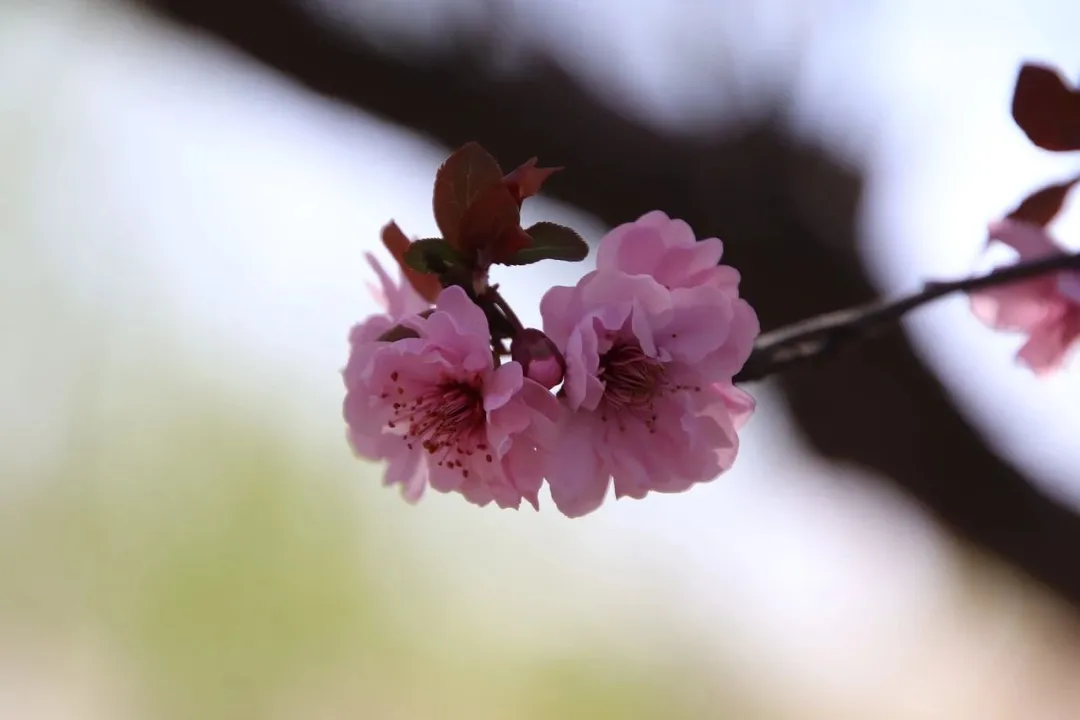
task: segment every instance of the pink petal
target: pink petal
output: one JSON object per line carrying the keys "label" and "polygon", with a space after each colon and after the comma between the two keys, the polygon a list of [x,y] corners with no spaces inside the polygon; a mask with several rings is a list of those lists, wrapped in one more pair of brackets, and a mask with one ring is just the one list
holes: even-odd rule
{"label": "pink petal", "polygon": [[643,226],[637,223],[629,223],[616,228],[602,239],[597,250],[597,268],[604,270],[617,270],[633,275],[648,275],[657,266],[664,254],[666,247],[662,233],[656,228]]}
{"label": "pink petal", "polygon": [[721,349],[709,356],[709,364],[722,376],[733,377],[745,364],[752,353],[755,341],[760,333],[760,326],[758,316],[751,306],[744,300],[738,298],[733,301],[731,325],[727,340]]}
{"label": "pink petal", "polygon": [[489,412],[505,406],[522,387],[524,377],[521,365],[516,362],[508,362],[495,369],[485,384],[484,391],[484,409]]}
{"label": "pink petal", "polygon": [[1037,225],[1017,220],[1004,219],[990,224],[989,229],[989,236],[991,240],[996,240],[1010,246],[1017,251],[1022,260],[1032,260],[1063,252],[1050,236],[1045,229]]}
{"label": "pink petal", "polygon": [[665,244],[669,250],[674,250],[686,248],[693,248],[697,246],[698,241],[690,225],[681,219],[674,219],[668,218],[667,225],[661,225],[660,228]]}
{"label": "pink petal", "polygon": [[1062,334],[1059,326],[1055,324],[1049,324],[1033,331],[1018,353],[1017,358],[1020,362],[1028,367],[1038,375],[1046,375],[1058,369],[1063,362],[1069,346]]}
{"label": "pink petal", "polygon": [[[723,253],[723,244],[719,239],[709,238],[685,247],[669,247],[662,260],[657,265],[652,273],[658,281],[670,288],[692,286],[696,284],[712,284],[697,281],[701,275],[722,269],[719,263]],[[726,266],[725,272],[735,272],[736,286],[738,275],[734,269]]]}
{"label": "pink petal", "polygon": [[734,311],[729,297],[722,291],[706,285],[693,288],[682,288],[671,291],[675,310],[670,321],[658,333],[658,342],[677,360],[691,364],[698,364],[721,347],[729,337]]}
{"label": "pink petal", "polygon": [[467,373],[478,372],[493,366],[490,348],[490,333],[486,317],[483,312],[468,296],[462,287],[452,286],[443,290],[437,298],[435,312],[426,318],[415,316],[405,319],[403,324],[417,331],[433,345],[441,348],[455,358],[459,367]]}
{"label": "pink petal", "polygon": [[642,215],[632,224],[636,224],[663,229],[670,221],[670,217],[664,212],[660,210],[653,210]]}
{"label": "pink petal", "polygon": [[1051,318],[1052,315],[1059,314],[1063,308],[1053,282],[1047,278],[1037,278],[1030,280],[993,287],[970,294],[970,303],[973,314],[984,323],[996,329],[1011,331],[1020,331],[1029,330]]}
{"label": "pink petal", "polygon": [[402,495],[410,503],[416,503],[422,496],[426,487],[428,474],[426,465],[421,462],[421,452],[413,451],[406,454],[397,454],[390,457],[384,479],[386,485],[398,484],[402,486]]}
{"label": "pink petal", "polygon": [[1063,296],[1072,302],[1080,305],[1080,272],[1060,272],[1057,277],[1057,289]]}
{"label": "pink petal", "polygon": [[609,476],[602,468],[595,449],[594,428],[590,417],[577,414],[569,416],[562,429],[557,453],[550,456],[546,474],[553,501],[560,512],[569,517],[579,517],[594,511],[601,505],[608,488]]}
{"label": "pink petal", "polygon": [[741,429],[752,415],[756,408],[756,402],[753,397],[739,388],[729,383],[718,383],[713,386],[726,410],[731,417],[734,428]]}
{"label": "pink petal", "polygon": [[515,443],[502,461],[506,476],[510,479],[517,493],[528,502],[534,509],[539,510],[539,492],[543,484],[545,468],[543,455],[535,448],[522,443]]}
{"label": "pink petal", "polygon": [[603,383],[596,378],[599,361],[599,345],[596,332],[591,323],[583,323],[571,336],[563,351],[566,364],[566,372],[563,386],[570,407],[575,409],[582,408],[591,410],[596,408],[603,393]]}
{"label": "pink petal", "polygon": [[572,305],[577,295],[576,288],[564,286],[553,286],[541,297],[540,310],[543,321],[543,331],[559,348],[565,344],[573,328],[576,314],[573,310]]}
{"label": "pink petal", "polygon": [[397,283],[393,281],[374,255],[370,253],[365,253],[366,260],[378,277],[381,287],[381,292],[371,288],[373,296],[382,304],[390,318],[396,321],[408,315],[418,313],[428,308],[429,304],[418,294],[408,282],[403,279]]}

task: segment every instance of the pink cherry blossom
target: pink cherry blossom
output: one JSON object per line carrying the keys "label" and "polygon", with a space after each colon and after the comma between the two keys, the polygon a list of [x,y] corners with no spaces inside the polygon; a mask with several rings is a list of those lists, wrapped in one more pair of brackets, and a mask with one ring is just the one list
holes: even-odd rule
{"label": "pink cherry blossom", "polygon": [[373,340],[389,330],[401,319],[428,309],[431,305],[419,295],[408,282],[402,279],[395,283],[373,254],[366,253],[365,258],[379,279],[380,287],[368,285],[369,291],[384,309],[385,313],[372,315],[363,323],[356,325],[353,329],[351,335],[361,342]]}
{"label": "pink cherry blossom", "polygon": [[[615,269],[631,275],[647,275],[665,287],[675,291],[709,287],[723,290],[730,302],[730,316],[718,320],[718,324],[730,327],[732,337],[743,341],[724,346],[727,351],[735,351],[731,365],[733,375],[745,361],[742,352],[749,352],[752,343],[760,331],[757,315],[748,303],[739,297],[740,274],[734,267],[720,264],[723,253],[723,242],[716,237],[697,240],[693,231],[685,221],[670,218],[660,210],[645,213],[636,221],[617,226],[600,241],[597,256],[597,269]],[[699,298],[707,297],[699,291]]]}
{"label": "pink cherry blossom", "polygon": [[375,341],[391,330],[404,318],[424,311],[430,308],[430,304],[420,296],[404,278],[395,283],[373,254],[366,252],[365,257],[380,281],[381,288],[368,284],[368,290],[383,308],[385,312],[374,314],[352,328],[349,335],[351,351],[346,372],[355,376],[369,359],[372,352],[379,346]]}
{"label": "pink cherry blossom", "polygon": [[693,231],[685,221],[670,218],[660,210],[647,213],[634,222],[625,223],[613,229],[601,240],[597,256],[597,268],[602,269],[615,269],[631,274],[648,274],[668,288],[688,288],[705,285],[727,289],[737,297],[740,274],[734,267],[719,264],[723,253],[723,243],[717,238],[697,239]]}
{"label": "pink cherry blossom", "polygon": [[519,507],[522,497],[535,507],[543,478],[544,456],[551,448],[562,407],[546,389],[525,377],[516,361],[494,366],[487,318],[460,287],[449,287],[440,293],[433,312],[427,315],[406,315],[399,324],[409,331],[396,341],[354,338],[350,360],[343,374],[347,391],[344,406],[349,441],[358,455],[387,462],[385,483],[402,485],[404,497],[414,503],[428,485],[441,492],[459,492],[474,504],[485,505],[493,501],[500,507]]}
{"label": "pink cherry blossom", "polygon": [[[540,302],[545,331],[564,355],[567,368],[561,397],[568,410],[561,427],[558,453],[552,456],[547,475],[554,503],[567,516],[581,516],[598,508],[613,478],[616,497],[642,498],[649,492],[682,492],[696,483],[709,481],[730,468],[738,451],[738,429],[753,410],[753,399],[731,385],[731,378],[745,363],[759,330],[755,313],[737,295],[737,286],[711,270],[685,242],[681,227],[655,226],[657,215],[649,215],[642,227],[622,226],[601,241],[599,267],[573,287],[552,287]],[[651,264],[639,263],[629,243],[641,240]],[[714,248],[709,262],[715,263],[719,252]]]}
{"label": "pink cherry blossom", "polygon": [[[1027,334],[1027,339],[1017,354],[1017,360],[1039,375],[1045,375],[1059,368],[1080,335],[1080,273],[1071,271],[1048,274],[970,293],[972,312],[991,328]],[[1042,227],[1021,221],[1008,219],[992,223],[989,228],[990,239],[1003,243],[1017,251],[1020,261],[1029,261],[1065,252]]]}

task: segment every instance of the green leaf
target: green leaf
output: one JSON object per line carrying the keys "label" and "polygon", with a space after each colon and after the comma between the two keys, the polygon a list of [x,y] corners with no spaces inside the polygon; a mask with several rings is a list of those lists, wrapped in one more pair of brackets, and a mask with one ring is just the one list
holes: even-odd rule
{"label": "green leaf", "polygon": [[496,160],[476,142],[470,142],[455,151],[439,168],[436,175],[433,198],[433,210],[436,222],[442,234],[452,246],[457,247],[459,228],[462,218],[471,205],[489,189],[503,183],[503,172]]}
{"label": "green leaf", "polygon": [[518,251],[510,260],[504,263],[508,265],[526,265],[545,260],[557,260],[579,262],[587,257],[589,249],[588,245],[578,233],[570,228],[555,223],[541,222],[528,227],[525,231],[533,241],[531,245]]}
{"label": "green leaf", "polygon": [[440,275],[453,266],[460,265],[463,261],[461,254],[442,238],[430,238],[413,241],[408,248],[404,255],[405,263],[411,268],[419,272]]}

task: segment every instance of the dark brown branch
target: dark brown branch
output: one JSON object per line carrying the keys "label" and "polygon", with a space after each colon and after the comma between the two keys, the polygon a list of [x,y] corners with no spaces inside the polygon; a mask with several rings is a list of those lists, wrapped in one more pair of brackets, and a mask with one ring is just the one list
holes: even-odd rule
{"label": "dark brown branch", "polygon": [[[176,21],[211,34],[309,88],[425,134],[452,148],[475,139],[508,166],[533,156],[568,169],[545,185],[546,193],[591,212],[609,224],[618,224],[657,207],[686,220],[701,235],[725,238],[726,260],[744,274],[743,290],[767,328],[781,327],[809,316],[875,300],[876,292],[857,256],[856,212],[861,188],[860,176],[819,148],[793,139],[775,125],[759,122],[748,128],[702,127],[694,137],[664,134],[622,115],[599,102],[552,59],[542,57],[521,76],[495,76],[476,47],[484,38],[465,38],[451,50],[413,61],[385,54],[360,40],[343,38],[312,21],[297,0],[141,0]],[[776,378],[806,444],[824,457],[862,467],[901,486],[957,534],[1011,562],[1080,607],[1080,568],[1073,549],[1080,546],[1080,521],[1070,510],[1054,503],[994,453],[956,409],[941,384],[914,352],[908,338],[894,324],[875,340],[813,367],[795,366]],[[703,74],[682,81],[716,84]]]}
{"label": "dark brown branch", "polygon": [[891,301],[878,301],[817,316],[762,334],[755,344],[754,351],[737,379],[741,382],[756,381],[785,370],[795,363],[819,357],[849,343],[869,336],[886,326],[899,322],[907,313],[933,301],[958,292],[968,292],[1021,280],[1054,271],[1080,269],[1080,253],[1052,257],[1006,267],[985,275],[950,281],[938,281],[927,283],[922,291]]}

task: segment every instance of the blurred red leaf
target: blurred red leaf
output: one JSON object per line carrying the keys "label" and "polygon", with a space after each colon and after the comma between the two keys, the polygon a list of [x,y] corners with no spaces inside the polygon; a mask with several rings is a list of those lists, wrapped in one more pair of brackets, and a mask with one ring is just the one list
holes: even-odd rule
{"label": "blurred red leaf", "polygon": [[1006,216],[1011,219],[1019,220],[1045,227],[1059,214],[1071,189],[1080,181],[1080,175],[1068,181],[1047,186],[1031,194],[1022,201],[1019,206]]}
{"label": "blurred red leaf", "polygon": [[544,181],[553,174],[563,169],[562,167],[542,168],[536,168],[537,158],[533,157],[507,175],[504,180],[513,195],[519,206],[525,198],[532,196],[538,193]]}
{"label": "blurred red leaf", "polygon": [[1041,65],[1026,63],[1021,68],[1017,79],[1012,102],[1012,115],[1017,124],[1036,146],[1050,151],[1070,151],[1080,149],[1080,93],[1068,86],[1056,69]]}
{"label": "blurred red leaf", "polygon": [[412,243],[396,224],[392,221],[382,228],[381,237],[383,244],[391,253],[402,270],[404,277],[420,296],[430,302],[434,302],[443,287],[435,275],[420,272],[409,266],[406,260],[406,256]]}
{"label": "blurred red leaf", "polygon": [[433,209],[436,222],[444,238],[456,249],[463,249],[459,243],[460,227],[467,212],[472,205],[494,186],[502,186],[503,172],[495,159],[476,142],[470,142],[453,152],[439,168],[436,175],[433,198]]}

